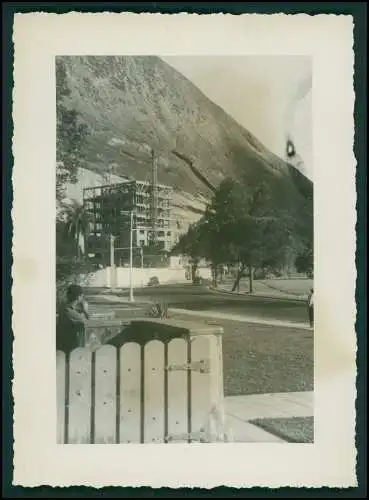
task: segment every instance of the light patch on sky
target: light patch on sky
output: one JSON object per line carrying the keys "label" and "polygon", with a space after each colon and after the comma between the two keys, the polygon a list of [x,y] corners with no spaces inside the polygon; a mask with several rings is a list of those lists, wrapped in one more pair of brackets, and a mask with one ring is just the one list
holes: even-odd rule
{"label": "light patch on sky", "polygon": [[298,167],[312,180],[312,153],[311,149],[312,139],[311,60],[309,56],[170,56],[161,58],[180,72],[191,81],[210,99],[221,107],[238,122],[253,134],[269,149],[282,158],[286,159],[286,137],[290,136],[293,140],[303,164]]}

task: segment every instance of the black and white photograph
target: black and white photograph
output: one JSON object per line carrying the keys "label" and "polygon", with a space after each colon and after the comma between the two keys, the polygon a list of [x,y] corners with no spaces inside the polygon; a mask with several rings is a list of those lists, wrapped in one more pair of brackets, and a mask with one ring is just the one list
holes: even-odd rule
{"label": "black and white photograph", "polygon": [[309,443],[314,442],[313,373],[314,295],[312,121],[312,70],[309,56],[166,57],[154,56],[60,56],[55,58],[57,123],[56,216],[57,363],[58,443],[284,442]]}
{"label": "black and white photograph", "polygon": [[344,487],[355,485],[356,317],[355,287],[356,161],[354,153],[353,21],[350,16],[187,14],[81,13],[50,14],[34,12],[17,15],[14,25],[13,155],[12,254],[14,445],[14,484],[21,486],[55,486],[183,488],[248,487]]}

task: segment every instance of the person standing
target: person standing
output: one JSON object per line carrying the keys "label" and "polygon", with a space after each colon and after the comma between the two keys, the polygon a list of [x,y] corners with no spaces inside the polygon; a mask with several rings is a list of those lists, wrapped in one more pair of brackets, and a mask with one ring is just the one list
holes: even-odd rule
{"label": "person standing", "polygon": [[309,323],[311,328],[313,328],[314,324],[314,292],[313,287],[310,291],[308,298],[308,309]]}

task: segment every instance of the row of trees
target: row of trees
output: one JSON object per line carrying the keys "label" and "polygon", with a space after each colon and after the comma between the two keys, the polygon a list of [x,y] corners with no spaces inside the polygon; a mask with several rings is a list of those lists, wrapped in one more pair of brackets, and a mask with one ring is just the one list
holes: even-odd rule
{"label": "row of trees", "polygon": [[269,184],[265,182],[259,182],[252,185],[248,184],[247,189],[242,181],[236,181],[228,178],[223,181],[215,192],[214,196],[203,217],[196,223],[190,226],[188,232],[181,237],[173,253],[182,253],[190,258],[192,266],[193,280],[195,276],[200,259],[205,259],[211,264],[214,282],[216,287],[219,273],[223,265],[237,266],[237,273],[233,286],[233,290],[237,290],[241,277],[248,273],[250,286],[250,294],[253,290],[252,276],[256,270],[271,271],[276,271],[285,265],[287,255],[299,250],[303,254],[297,253],[296,264],[300,266],[300,271],[306,272],[312,262],[312,255],[308,250],[312,237],[312,228],[304,227],[304,231],[297,234],[299,226],[296,222],[296,216],[283,208],[278,208]]}

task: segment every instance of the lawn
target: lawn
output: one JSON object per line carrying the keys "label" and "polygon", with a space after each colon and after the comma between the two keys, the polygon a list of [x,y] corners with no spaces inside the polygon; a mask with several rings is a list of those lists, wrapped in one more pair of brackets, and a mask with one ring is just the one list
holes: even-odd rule
{"label": "lawn", "polygon": [[302,295],[307,295],[313,286],[313,279],[269,279],[267,280],[263,280],[262,283],[271,288],[280,291],[287,293]]}
{"label": "lawn", "polygon": [[220,325],[224,328],[223,344],[224,388],[225,396],[280,392],[313,391],[314,365],[313,331],[294,328],[285,328],[273,326],[255,325],[232,321],[218,320],[210,323]]}
{"label": "lawn", "polygon": [[[270,293],[274,296],[276,292],[280,292],[284,294],[302,296],[307,296],[310,290],[313,286],[313,280],[306,278],[297,278],[293,279],[275,279],[253,280],[253,289],[255,293],[261,293],[266,294]],[[249,292],[249,282],[247,278],[243,278],[240,283],[240,292]],[[223,284],[227,289],[231,289],[233,282],[232,280],[226,280]]]}
{"label": "lawn", "polygon": [[[288,328],[245,323],[236,321],[222,320],[210,320],[203,318],[188,317],[187,315],[175,315],[176,318],[191,322],[195,320],[201,323],[221,325],[224,329],[223,342],[224,388],[225,396],[280,392],[309,391],[313,390],[314,364],[313,331],[290,327]],[[135,317],[142,317],[143,311],[139,309],[131,310],[117,307],[116,312],[117,317],[128,319]]]}
{"label": "lawn", "polygon": [[257,419],[251,420],[250,422],[266,431],[278,436],[288,442],[295,443],[314,443],[314,417],[291,417],[293,418]]}

